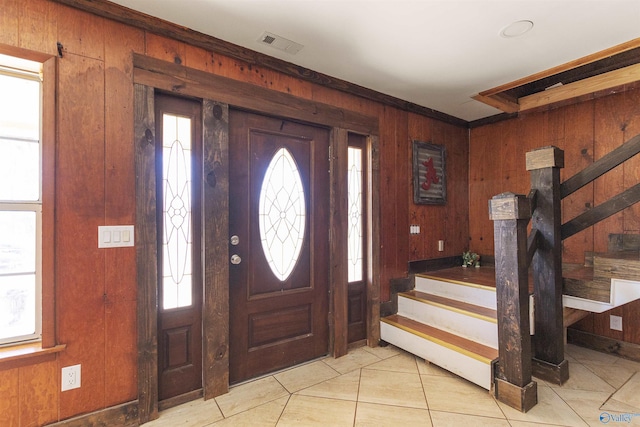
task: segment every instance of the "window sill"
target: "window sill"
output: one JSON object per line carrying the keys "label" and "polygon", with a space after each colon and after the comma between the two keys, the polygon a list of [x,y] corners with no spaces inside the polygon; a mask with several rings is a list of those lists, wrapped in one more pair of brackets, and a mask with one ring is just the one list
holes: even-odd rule
{"label": "window sill", "polygon": [[4,370],[41,363],[54,360],[57,354],[66,348],[65,344],[58,345],[48,348],[42,348],[41,342],[22,344],[0,348],[0,370]]}

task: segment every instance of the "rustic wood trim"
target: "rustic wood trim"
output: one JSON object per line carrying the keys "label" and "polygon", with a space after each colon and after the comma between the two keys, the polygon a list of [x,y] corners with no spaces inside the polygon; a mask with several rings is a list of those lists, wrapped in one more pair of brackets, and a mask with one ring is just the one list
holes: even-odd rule
{"label": "rustic wood trim", "polygon": [[559,364],[554,364],[534,358],[532,360],[532,371],[534,376],[539,379],[558,385],[564,384],[569,378],[569,362],[565,359]]}
{"label": "rustic wood trim", "polygon": [[333,77],[227,42],[222,40],[124,7],[110,2],[99,0],[53,0],[60,3],[140,29],[176,40],[253,65],[268,68],[283,74],[308,82],[410,112],[418,114],[460,127],[467,128],[468,122],[462,119],[385,94]]}
{"label": "rustic wood trim", "polygon": [[136,84],[134,88],[134,102],[136,186],[136,221],[135,228],[137,280],[138,379],[138,412],[140,424],[158,418],[158,388],[157,365],[158,352],[157,343],[157,325],[158,305],[156,289],[157,285],[157,253],[156,198],[155,137],[154,88]]}
{"label": "rustic wood trim", "polygon": [[143,422],[139,420],[138,413],[139,404],[138,401],[132,401],[120,405],[114,406],[101,410],[86,414],[66,420],[48,425],[54,427],[92,427],[115,426],[130,427],[137,426]]}
{"label": "rustic wood trim", "polygon": [[499,113],[494,115],[479,119],[471,121],[468,125],[469,129],[473,129],[478,128],[483,126],[497,123],[515,118],[516,118],[520,115],[517,113]]}
{"label": "rustic wood trim", "polygon": [[166,399],[159,402],[158,407],[160,412],[183,404],[203,397],[203,388],[199,389]]}
{"label": "rustic wood trim", "polygon": [[632,250],[636,251],[640,251],[640,234],[609,234],[608,250],[609,252],[624,251],[628,251]]}
{"label": "rustic wood trim", "polygon": [[331,134],[330,151],[330,225],[330,287],[331,291],[330,310],[330,352],[336,358],[348,353],[348,270],[345,262],[348,258],[348,232],[346,219],[348,215],[347,175],[348,169],[348,130],[333,127]]}
{"label": "rustic wood trim", "polygon": [[[556,162],[550,162],[547,168],[532,170],[530,174],[531,188],[537,190],[537,207],[532,217],[532,230],[537,230],[540,234],[538,238],[539,243],[538,249],[533,257],[532,264],[534,292],[536,300],[535,309],[535,334],[533,338],[533,346],[536,359],[559,366],[564,360],[564,340],[562,286],[562,242],[560,229],[561,225],[560,169],[564,163],[563,158],[563,151],[554,147]],[[562,161],[556,161],[560,156]]]}
{"label": "rustic wood trim", "polygon": [[524,413],[535,406],[537,403],[537,383],[533,381],[521,387],[510,383],[496,377],[494,384],[494,389],[495,397],[500,401]]}
{"label": "rustic wood trim", "polygon": [[415,286],[415,275],[410,275],[409,277],[403,278],[395,278],[390,280],[390,300],[380,304],[380,316],[385,317],[390,315],[397,314],[398,308],[398,293],[412,290]]}
{"label": "rustic wood trim", "polygon": [[520,111],[528,110],[574,98],[591,93],[634,82],[640,80],[640,64],[636,64],[588,78],[523,97],[518,99],[520,106]]}
{"label": "rustic wood trim", "polygon": [[640,133],[623,144],[588,166],[565,181],[561,185],[561,198],[564,198],[586,185],[607,172],[631,158],[640,152]]}
{"label": "rustic wood trim", "polygon": [[229,260],[229,171],[228,167],[229,137],[229,108],[227,104],[205,99],[203,103],[203,194],[203,280],[204,289],[203,320],[203,387],[205,400],[227,393],[229,385]]}
{"label": "rustic wood trim", "polygon": [[367,342],[370,347],[376,347],[380,340],[380,309],[381,243],[381,221],[380,214],[381,210],[379,193],[380,183],[380,154],[379,139],[377,135],[369,135],[367,143],[367,180],[368,185],[367,192],[367,211],[368,215],[367,246],[368,255],[366,292],[367,296]]}
{"label": "rustic wood trim", "polygon": [[567,331],[567,339],[569,343],[588,348],[594,350],[613,355],[638,362],[640,362],[640,345],[618,340],[597,335],[575,329],[569,328]]}
{"label": "rustic wood trim", "polygon": [[58,345],[50,347],[44,347],[41,342],[35,342],[26,344],[9,346],[0,348],[0,371],[12,369],[25,366],[33,365],[53,360],[57,357],[57,353],[64,351],[67,348],[65,344]]}
{"label": "rustic wood trim", "polygon": [[629,50],[640,47],[640,37],[632,40],[584,57],[563,64],[502,85],[480,92],[481,96],[491,96],[520,86],[576,68],[617,54]]}
{"label": "rustic wood trim", "polygon": [[507,113],[516,113],[520,110],[520,106],[516,103],[503,98],[498,95],[489,96],[485,96],[481,94],[476,95],[471,97],[473,99],[498,109]]}
{"label": "rustic wood trim", "polygon": [[292,118],[312,123],[352,130],[369,135],[378,133],[378,118],[309,100],[303,99],[287,93],[280,92],[243,82],[141,55],[134,53],[134,82],[158,88],[175,94],[208,98],[237,107],[281,117]]}
{"label": "rustic wood trim", "polygon": [[562,231],[561,235],[563,240],[573,235],[626,208],[640,201],[640,183],[639,183],[599,205],[587,211],[562,225]]}
{"label": "rustic wood trim", "polygon": [[57,58],[51,57],[43,62],[42,109],[42,282],[41,286],[42,310],[41,314],[42,322],[42,348],[54,347],[57,343],[55,308],[55,211],[56,142],[57,138],[56,127],[56,116]]}

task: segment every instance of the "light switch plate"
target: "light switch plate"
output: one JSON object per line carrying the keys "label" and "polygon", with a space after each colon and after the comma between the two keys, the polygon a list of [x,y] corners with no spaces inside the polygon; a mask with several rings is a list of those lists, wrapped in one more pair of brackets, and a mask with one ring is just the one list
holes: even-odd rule
{"label": "light switch plate", "polygon": [[134,225],[125,225],[121,226],[98,226],[98,248],[128,247],[134,246]]}

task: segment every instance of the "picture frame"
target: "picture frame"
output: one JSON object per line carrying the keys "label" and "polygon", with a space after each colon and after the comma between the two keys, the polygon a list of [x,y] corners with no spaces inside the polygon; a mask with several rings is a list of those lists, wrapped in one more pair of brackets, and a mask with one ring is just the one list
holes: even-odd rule
{"label": "picture frame", "polygon": [[413,140],[413,170],[414,204],[442,205],[446,204],[446,170],[445,166],[446,154],[445,146],[431,143]]}

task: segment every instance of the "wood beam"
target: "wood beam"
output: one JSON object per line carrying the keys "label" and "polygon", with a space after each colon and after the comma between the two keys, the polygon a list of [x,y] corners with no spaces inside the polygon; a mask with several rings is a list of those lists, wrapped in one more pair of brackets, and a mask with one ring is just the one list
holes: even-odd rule
{"label": "wood beam", "polygon": [[640,201],[640,183],[613,197],[607,201],[591,209],[562,225],[562,240],[568,238],[606,218]]}
{"label": "wood beam", "polygon": [[640,134],[629,140],[622,145],[604,156],[567,180],[561,184],[561,198],[564,198],[586,185],[605,173],[619,165],[640,152]]}
{"label": "wood beam", "polygon": [[640,80],[640,63],[623,68],[564,85],[523,97],[518,100],[520,107],[520,111],[524,111],[582,96],[588,94],[634,82]]}
{"label": "wood beam", "polygon": [[581,66],[607,58],[616,54],[640,47],[640,37],[604,50],[566,63],[531,75],[496,87],[479,93],[479,95],[489,97],[529,83],[561,73]]}

